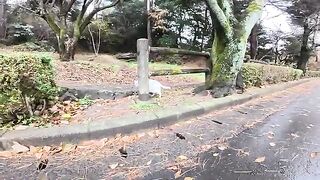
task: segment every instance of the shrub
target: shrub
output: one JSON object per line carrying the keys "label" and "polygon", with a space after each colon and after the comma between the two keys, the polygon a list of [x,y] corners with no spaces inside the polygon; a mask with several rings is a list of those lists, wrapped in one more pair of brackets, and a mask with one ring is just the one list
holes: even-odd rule
{"label": "shrub", "polygon": [[302,77],[303,73],[301,70],[295,69],[288,67],[276,66],[272,65],[268,65],[253,63],[245,63],[245,64],[242,70],[243,74],[244,82],[247,86],[258,86],[258,87],[264,84],[275,84],[275,83],[291,81],[300,79]]}
{"label": "shrub", "polygon": [[[18,54],[0,55],[0,124],[7,123],[18,123],[25,119],[32,118],[34,114],[39,116],[46,107],[47,102],[54,99],[57,96],[58,90],[54,82],[54,77],[53,68],[50,63],[52,58],[45,55]],[[38,111],[38,113],[34,112]]]}
{"label": "shrub", "polygon": [[320,77],[320,71],[306,71],[306,72],[305,76],[308,77]]}
{"label": "shrub", "polygon": [[45,42],[25,42],[27,43],[23,43],[18,45],[13,46],[13,50],[16,51],[20,51],[24,52],[29,51],[46,52],[54,52],[55,50],[54,48],[47,43]]}

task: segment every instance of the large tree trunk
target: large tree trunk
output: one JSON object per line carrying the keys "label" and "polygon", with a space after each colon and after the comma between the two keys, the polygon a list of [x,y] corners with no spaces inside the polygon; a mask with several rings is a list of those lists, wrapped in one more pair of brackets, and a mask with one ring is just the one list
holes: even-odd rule
{"label": "large tree trunk", "polygon": [[307,21],[305,21],[304,26],[304,30],[302,42],[300,54],[300,56],[297,63],[297,68],[303,70],[304,73],[306,71],[307,63],[310,57],[310,48],[308,46],[308,42],[311,31],[311,29],[310,29]]}
{"label": "large tree trunk", "polygon": [[77,40],[72,38],[68,39],[65,43],[64,42],[65,46],[64,50],[59,52],[61,62],[62,61],[73,61],[74,59],[75,51],[77,44]]}
{"label": "large tree trunk", "polygon": [[73,32],[72,33],[74,34],[68,34],[66,30],[67,29],[62,28],[61,27],[59,36],[57,36],[58,39],[59,55],[61,61],[73,61],[74,59],[74,58],[76,47],[77,46],[80,35],[80,31],[75,27]]}
{"label": "large tree trunk", "polygon": [[246,16],[242,20],[237,20],[232,8],[233,6],[231,0],[224,0],[220,1],[214,0],[207,0],[206,2],[209,8],[211,16],[213,20],[215,31],[214,41],[212,46],[211,59],[211,74],[209,78],[206,78],[206,88],[212,90],[213,97],[222,97],[233,93],[235,89],[237,77],[242,67],[244,57],[246,50],[246,44],[253,27],[258,21],[262,15],[262,9],[264,5],[264,0],[251,0],[246,10]]}
{"label": "large tree trunk", "polygon": [[217,32],[215,35],[215,39],[213,43],[211,57],[212,67],[212,71],[209,79],[206,83],[207,89],[212,89],[213,95],[215,97],[221,97],[229,95],[233,93],[235,89],[236,85],[236,79],[238,74],[241,69],[243,64],[243,60],[246,50],[246,43],[247,43],[245,38],[235,38],[232,43],[228,43],[224,42],[223,38]]}

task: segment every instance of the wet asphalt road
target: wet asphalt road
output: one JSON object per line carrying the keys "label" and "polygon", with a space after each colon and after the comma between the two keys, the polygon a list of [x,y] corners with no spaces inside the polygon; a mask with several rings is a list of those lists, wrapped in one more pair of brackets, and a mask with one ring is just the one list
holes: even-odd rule
{"label": "wet asphalt road", "polygon": [[[228,149],[223,151],[216,149],[201,154],[201,158],[204,163],[203,167],[185,169],[184,177],[190,177],[201,180],[282,180],[320,180],[320,88],[315,88],[309,93],[299,97],[282,110],[273,114],[267,118],[261,123],[253,128],[244,131],[228,141]],[[172,174],[162,170],[146,178],[147,179],[169,179],[173,178]],[[259,158],[266,158],[262,163],[254,162]]]}
{"label": "wet asphalt road", "polygon": [[[209,114],[157,130],[145,130],[140,138],[136,135],[112,138],[105,140],[99,140],[78,145],[76,150],[66,153],[59,153],[49,157],[49,162],[46,168],[40,172],[36,170],[39,162],[34,153],[30,153],[0,157],[0,179],[53,179],[88,179],[92,180],[99,179],[176,179],[183,179],[190,177],[201,180],[282,180],[320,180],[320,81],[316,80],[284,91],[231,108]],[[128,152],[128,158],[122,158],[117,150],[125,144]],[[183,140],[176,137],[177,132],[182,134],[187,139]],[[181,154],[188,159],[181,161],[176,161]],[[261,158],[265,160],[258,163],[254,161]],[[114,168],[109,168],[114,164]]]}

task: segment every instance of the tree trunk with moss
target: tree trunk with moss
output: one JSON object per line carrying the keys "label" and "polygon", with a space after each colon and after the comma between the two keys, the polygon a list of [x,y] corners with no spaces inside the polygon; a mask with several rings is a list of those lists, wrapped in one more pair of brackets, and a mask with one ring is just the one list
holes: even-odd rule
{"label": "tree trunk with moss", "polygon": [[261,17],[264,4],[264,0],[252,0],[248,5],[244,12],[246,16],[236,17],[232,0],[205,0],[210,10],[211,17],[212,17],[215,30],[214,43],[213,41],[211,56],[211,74],[206,83],[206,88],[212,90],[213,97],[222,97],[233,93],[235,89],[237,76],[241,69],[243,64],[243,60],[246,50],[247,41],[252,29]]}
{"label": "tree trunk with moss", "polygon": [[[78,28],[75,27],[77,27],[76,25],[72,32],[67,33],[67,32],[66,28],[60,28],[60,31],[58,35],[57,35],[59,55],[61,61],[67,61],[74,60],[75,51],[80,37],[80,32]],[[74,32],[78,32],[77,34]]]}

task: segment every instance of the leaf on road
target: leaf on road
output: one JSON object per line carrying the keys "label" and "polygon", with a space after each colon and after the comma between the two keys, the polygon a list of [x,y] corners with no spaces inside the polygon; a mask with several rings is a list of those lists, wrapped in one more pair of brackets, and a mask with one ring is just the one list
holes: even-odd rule
{"label": "leaf on road", "polygon": [[291,136],[295,138],[301,137],[300,136],[294,133],[291,133]]}
{"label": "leaf on road", "polygon": [[114,168],[118,167],[119,164],[118,163],[114,163],[114,164],[109,165],[110,169],[116,169]]}
{"label": "leaf on road", "polygon": [[30,151],[29,150],[29,148],[20,144],[17,142],[13,142],[13,144],[12,148],[14,151],[14,152],[18,153],[22,153]]}
{"label": "leaf on road", "polygon": [[316,158],[320,156],[320,152],[312,152],[310,155],[311,158]]}
{"label": "leaf on road", "polygon": [[269,144],[272,148],[273,147],[276,145],[274,142],[270,142]]}
{"label": "leaf on road", "polygon": [[190,177],[185,177],[184,180],[194,180],[194,178]]}
{"label": "leaf on road", "polygon": [[62,147],[62,152],[68,153],[76,149],[78,147],[76,145],[70,144],[63,144]]}
{"label": "leaf on road", "polygon": [[270,131],[266,134],[269,136],[266,136],[270,139],[273,139],[275,135],[274,132]]}
{"label": "leaf on road", "polygon": [[37,170],[41,171],[42,170],[46,168],[48,164],[49,160],[48,162],[48,159],[42,159],[39,164],[37,168]]}
{"label": "leaf on road", "polygon": [[128,153],[125,147],[126,146],[124,146],[119,149],[119,150],[121,157],[126,158],[128,157]]}
{"label": "leaf on road", "polygon": [[226,144],[222,144],[218,146],[218,149],[222,151],[226,150],[228,147]]}
{"label": "leaf on road", "polygon": [[181,173],[182,173],[180,169],[179,171],[177,171],[174,175],[175,179],[177,179],[181,177]]}
{"label": "leaf on road", "polygon": [[176,135],[179,139],[184,140],[186,139],[185,136],[181,135],[183,134],[177,133],[176,134]]}
{"label": "leaf on road", "polygon": [[273,139],[274,137],[275,136],[268,135],[269,140],[270,139]]}
{"label": "leaf on road", "polygon": [[216,157],[220,154],[217,152],[216,152],[212,154],[214,155],[212,156]]}
{"label": "leaf on road", "polygon": [[259,163],[264,162],[266,158],[265,157],[264,155],[263,157],[259,157],[253,162]]}
{"label": "leaf on road", "polygon": [[179,161],[189,160],[187,159],[189,158],[183,155],[181,155],[179,156],[178,156],[176,160]]}
{"label": "leaf on road", "polygon": [[250,152],[249,154],[249,151],[245,151],[244,149],[240,149],[239,151],[238,149],[237,156],[243,157],[244,156],[249,156]]}

